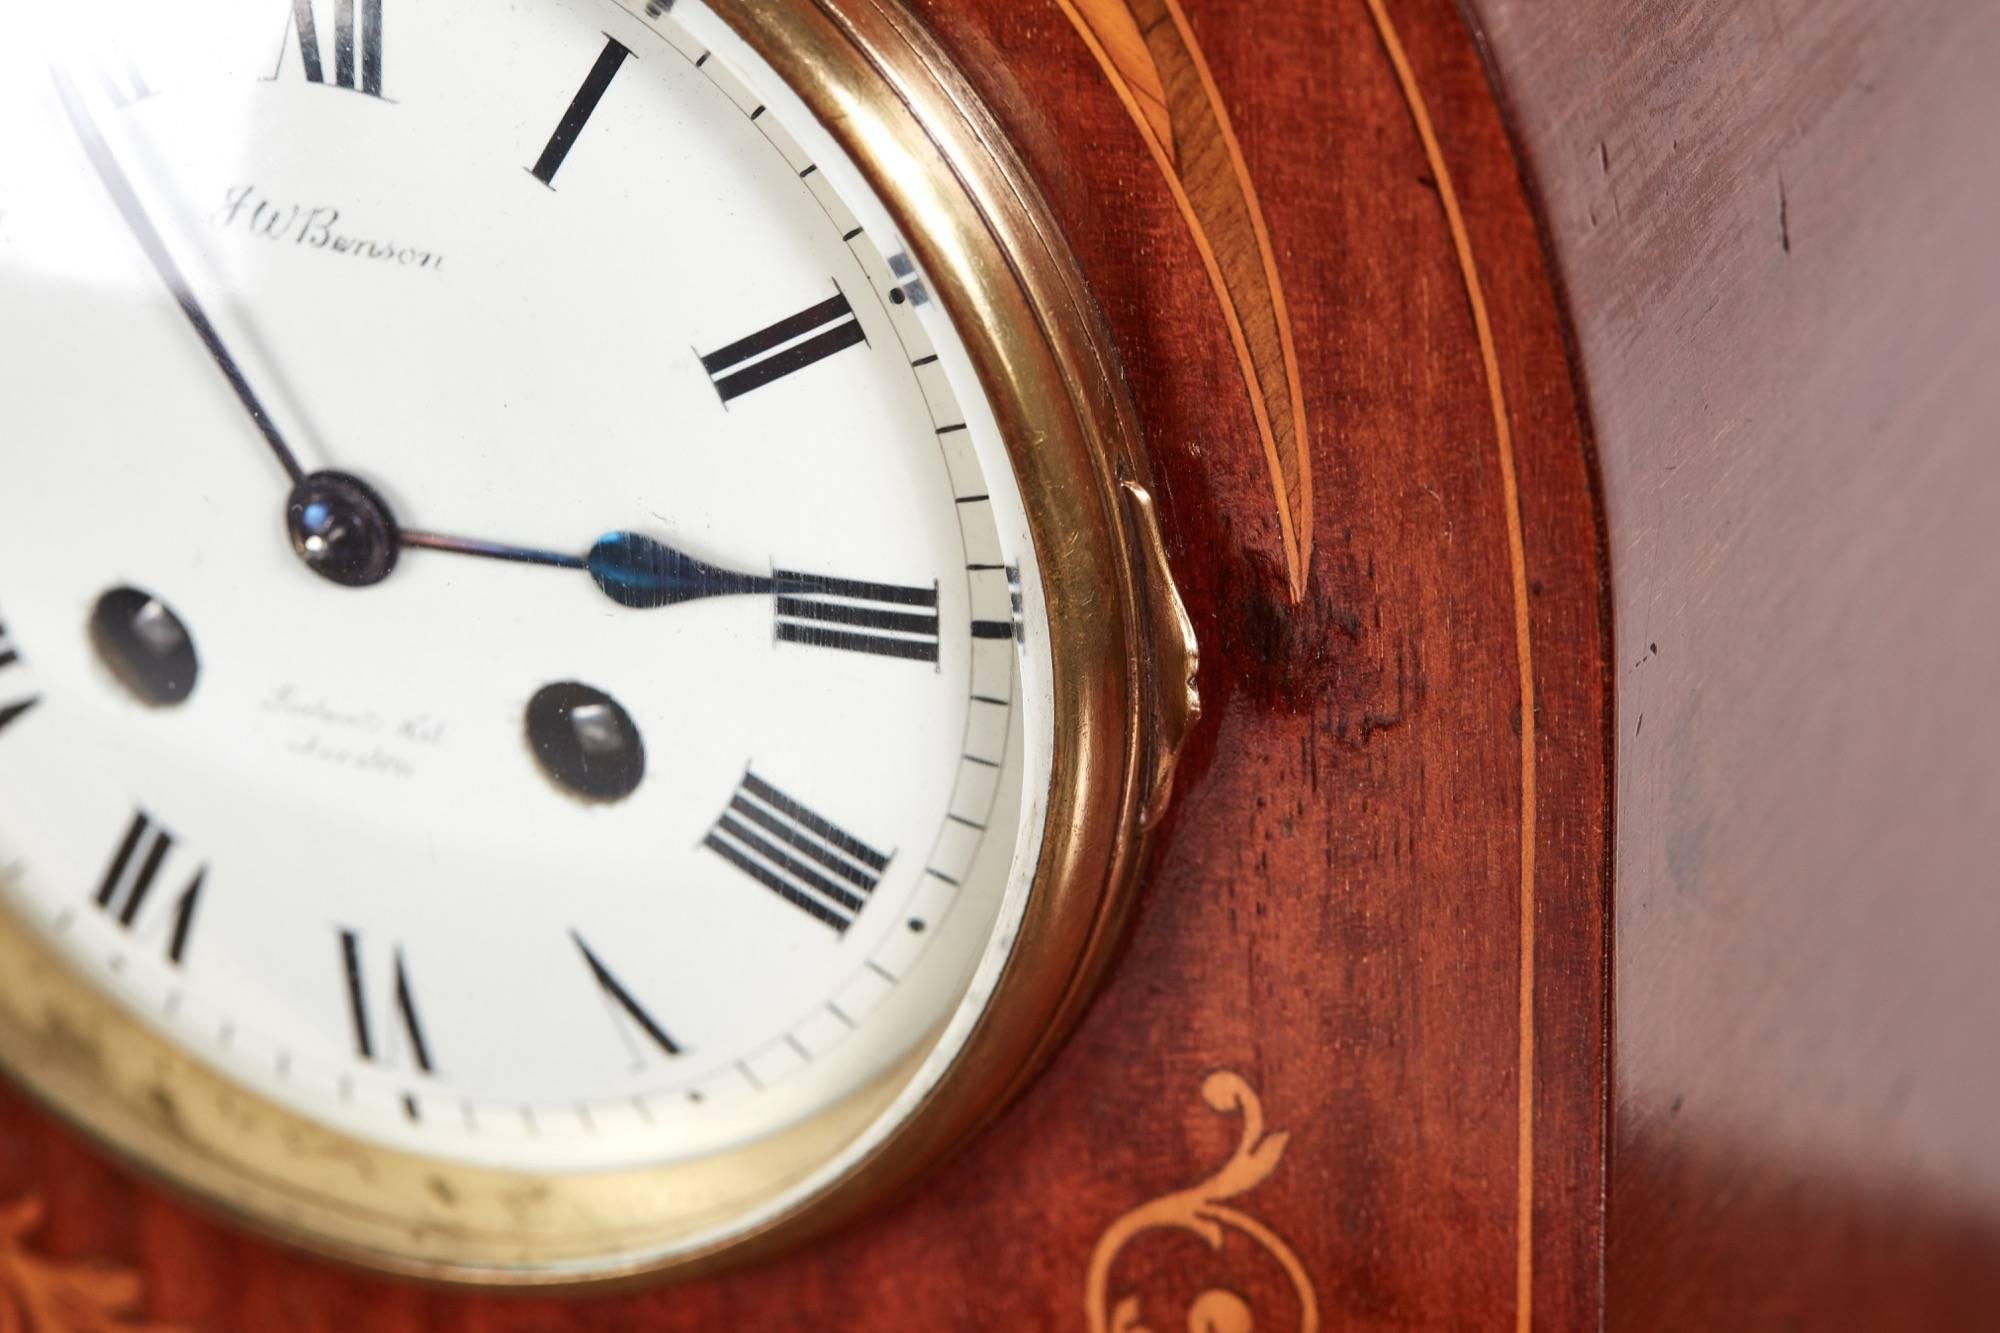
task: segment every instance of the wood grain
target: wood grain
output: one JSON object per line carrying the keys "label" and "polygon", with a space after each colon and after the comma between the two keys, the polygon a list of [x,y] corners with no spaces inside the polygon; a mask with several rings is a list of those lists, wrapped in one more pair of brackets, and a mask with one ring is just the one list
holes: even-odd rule
{"label": "wood grain", "polygon": [[1991,665],[2000,655],[2000,550],[1991,539],[1999,491],[2000,250],[1991,242],[2000,178],[1992,166],[2000,12],[1990,5],[1801,0],[1704,7],[1469,0],[1529,165],[1569,310],[1601,456],[1618,637],[1618,882],[1609,1302],[1614,1327],[1948,1328],[1987,1325],[2000,1298],[2000,1068],[1993,1049],[2000,1011],[1990,952],[2000,931],[2000,721]]}
{"label": "wood grain", "polygon": [[[1478,341],[1494,423],[1494,452],[1507,538],[1514,613],[1515,664],[1522,718],[1533,716],[1535,695],[1534,656],[1518,478],[1506,392],[1484,294],[1484,284],[1449,168],[1439,144],[1427,103],[1394,23],[1381,0],[1368,0],[1371,14],[1425,150],[1450,231]],[[1535,930],[1536,736],[1533,726],[1521,727],[1520,766],[1520,961],[1517,994],[1518,1055],[1515,1250],[1516,1267],[1515,1324],[1522,1331],[1533,1326],[1535,1131]]]}

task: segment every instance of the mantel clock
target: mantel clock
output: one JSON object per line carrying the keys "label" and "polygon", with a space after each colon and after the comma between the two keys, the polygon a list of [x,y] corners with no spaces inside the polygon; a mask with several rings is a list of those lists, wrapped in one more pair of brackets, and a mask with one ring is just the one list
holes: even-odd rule
{"label": "mantel clock", "polygon": [[2000,4],[1414,0],[10,0],[0,4],[0,1333],[838,1333],[1978,1328],[2000,1307],[2000,972],[2000,709],[1994,708],[2000,217]]}
{"label": "mantel clock", "polygon": [[9,191],[0,326],[11,440],[0,527],[7,643],[0,767],[0,1053],[37,1094],[151,1172],[282,1238],[368,1266],[467,1282],[568,1282],[695,1265],[771,1246],[910,1176],[998,1108],[1047,1055],[1100,971],[1193,708],[1194,646],[1166,568],[1131,409],[1073,259],[995,129],[907,15],[735,3],[299,4],[99,5],[9,18],[22,68],[4,82]]}

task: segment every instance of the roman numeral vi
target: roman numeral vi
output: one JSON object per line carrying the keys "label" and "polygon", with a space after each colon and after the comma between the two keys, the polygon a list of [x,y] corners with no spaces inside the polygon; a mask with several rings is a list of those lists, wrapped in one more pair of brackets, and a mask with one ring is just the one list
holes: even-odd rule
{"label": "roman numeral vi", "polygon": [[[360,933],[349,929],[339,930],[340,954],[350,1018],[358,1056],[365,1061],[388,1068],[399,1064],[404,1053],[416,1070],[426,1075],[435,1072],[401,947],[392,946],[387,970],[389,1024],[378,1028],[374,1016],[378,1011],[370,993],[383,974],[375,971],[376,981],[372,984]],[[413,1121],[420,1117],[414,1095],[403,1094],[404,1113]]]}

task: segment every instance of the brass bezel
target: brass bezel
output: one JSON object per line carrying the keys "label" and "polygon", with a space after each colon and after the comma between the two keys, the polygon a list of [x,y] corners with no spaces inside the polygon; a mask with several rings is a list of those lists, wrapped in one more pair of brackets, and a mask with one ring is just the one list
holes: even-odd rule
{"label": "brass bezel", "polygon": [[[897,221],[965,342],[1007,442],[1041,561],[1054,667],[1052,787],[1038,870],[1016,940],[985,1007],[950,1064],[924,1089],[913,1086],[928,1052],[919,1051],[875,1085],[790,1131],[713,1157],[666,1167],[569,1175],[516,1173],[419,1158],[330,1131],[240,1088],[180,1051],[70,969],[32,927],[0,910],[0,1060],[42,1100],[136,1166],[280,1240],[352,1264],[440,1282],[570,1287],[652,1275],[686,1276],[768,1253],[825,1228],[912,1179],[996,1114],[1049,1057],[1100,979],[1130,899],[1147,832],[1171,785],[1173,761],[1196,714],[1194,640],[1169,576],[1148,494],[1145,455],[1106,331],[1046,204],[971,89],[909,13],[892,0],[710,0],[710,6],[802,98],[856,163]],[[901,1100],[916,1104],[844,1172],[771,1213]]]}

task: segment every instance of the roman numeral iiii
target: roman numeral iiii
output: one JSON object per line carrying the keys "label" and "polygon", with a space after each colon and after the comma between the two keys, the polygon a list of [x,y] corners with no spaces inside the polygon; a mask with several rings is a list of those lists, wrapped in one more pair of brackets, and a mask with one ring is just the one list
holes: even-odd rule
{"label": "roman numeral iiii", "polygon": [[842,934],[855,922],[892,859],[748,771],[728,805],[703,841],[706,847],[791,906]]}
{"label": "roman numeral iiii", "polygon": [[844,294],[838,294],[700,358],[701,363],[725,403],[865,341],[865,336]]}

